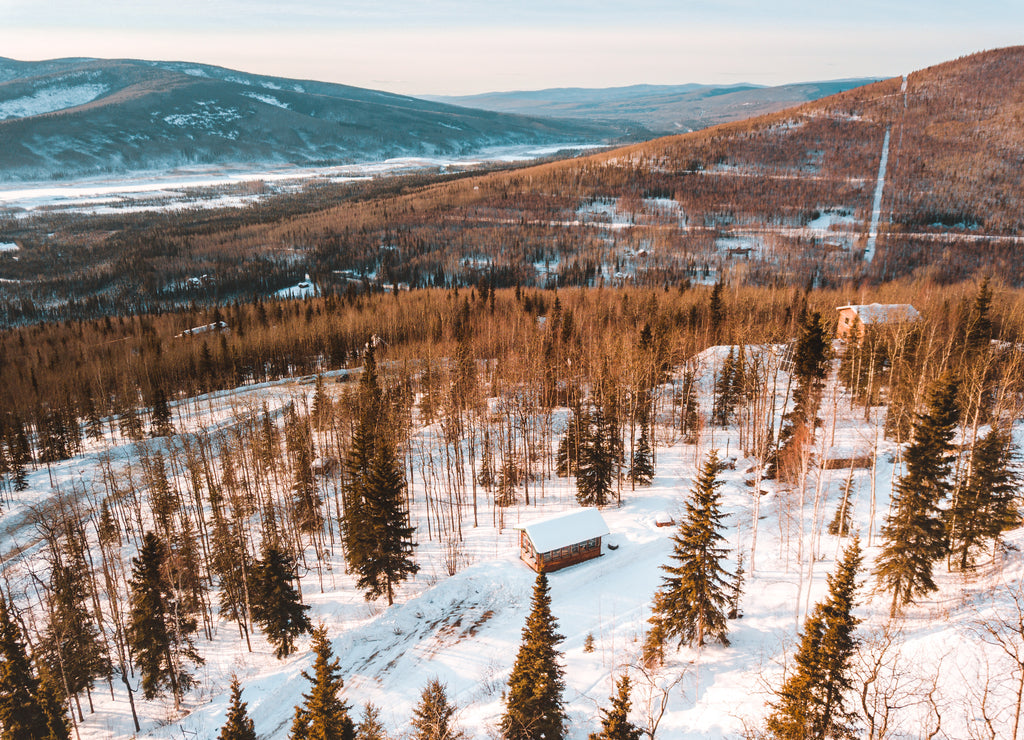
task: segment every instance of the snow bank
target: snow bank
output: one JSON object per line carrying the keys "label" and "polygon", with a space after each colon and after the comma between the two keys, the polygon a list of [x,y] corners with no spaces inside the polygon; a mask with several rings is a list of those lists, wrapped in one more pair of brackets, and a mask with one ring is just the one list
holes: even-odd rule
{"label": "snow bank", "polygon": [[98,98],[107,92],[108,86],[101,84],[82,84],[69,87],[48,87],[40,89],[31,95],[0,102],[0,120],[34,116],[83,105]]}

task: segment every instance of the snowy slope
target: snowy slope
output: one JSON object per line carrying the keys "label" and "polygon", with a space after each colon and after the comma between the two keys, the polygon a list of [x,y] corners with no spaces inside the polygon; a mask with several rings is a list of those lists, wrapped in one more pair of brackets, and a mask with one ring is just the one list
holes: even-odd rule
{"label": "snowy slope", "polygon": [[[597,707],[605,705],[615,675],[629,669],[634,682],[634,721],[644,726],[667,690],[669,703],[656,735],[662,738],[736,738],[763,719],[804,615],[826,591],[825,580],[843,543],[825,530],[848,479],[849,470],[812,471],[802,509],[797,494],[762,481],[755,558],[751,558],[755,497],[749,461],[740,456],[737,430],[706,427],[698,445],[686,444],[664,425],[655,433],[657,476],[650,488],[622,491],[623,506],[603,510],[616,550],[605,549],[602,558],[551,574],[552,610],[561,625],[572,740],[581,740],[597,726]],[[534,485],[532,505],[509,508],[502,529],[492,526],[489,506],[482,507],[480,528],[465,527],[457,574],[447,575],[442,543],[428,537],[421,480],[413,479],[420,573],[400,589],[394,607],[363,600],[336,549],[303,575],[302,590],[314,621],[326,623],[346,681],[345,698],[356,708],[368,700],[382,707],[382,719],[394,734],[404,731],[422,686],[433,676],[442,678],[460,709],[459,721],[472,738],[490,738],[502,711],[502,689],[518,647],[535,575],[518,560],[514,525],[575,508],[573,485],[557,478]],[[743,550],[748,576],[741,605],[744,617],[730,623],[730,647],[669,650],[664,670],[647,676],[636,667],[651,600],[670,550],[672,529],[655,526],[666,514],[678,518],[703,454],[714,447],[736,464],[721,474],[732,567]],[[984,675],[992,676],[990,701],[1005,722],[1012,691],[1000,652],[983,646],[977,625],[1013,605],[1000,583],[1018,583],[1024,567],[1020,552],[1010,550],[970,579],[937,567],[940,592],[908,610],[897,644],[902,655],[903,690],[932,691],[943,709],[943,726],[949,737],[968,737]],[[196,641],[207,661],[181,715],[175,715],[169,700],[137,701],[145,738],[213,737],[224,720],[231,673],[239,675],[260,738],[286,738],[292,712],[308,685],[300,675],[312,662],[306,651],[279,662],[261,636],[254,634],[251,654],[232,623],[218,622],[213,641]],[[881,409],[865,419],[836,388],[826,389],[818,441],[828,457],[869,454],[878,440],[874,503],[870,469],[854,471],[850,493],[855,524],[866,548],[860,635],[870,639],[887,625],[888,595],[875,593],[868,575],[895,474],[893,444],[880,440]],[[34,600],[25,567],[38,565],[39,546],[31,515],[56,497],[46,469],[32,473],[30,490],[5,507],[0,526],[0,554],[19,603]],[[272,413],[289,401],[310,402],[310,383],[285,381],[181,402],[175,407],[179,428],[224,428],[266,400]],[[131,720],[124,691],[116,682],[113,700],[103,686],[94,691],[96,710],[79,729],[83,739],[131,736]],[[53,467],[52,482],[60,491],[96,490],[102,445],[94,445],[88,453]],[[895,737],[912,737],[930,722],[931,704],[902,697]],[[711,348],[695,363],[703,376],[701,408],[710,410],[710,378],[728,348]],[[437,442],[437,428],[425,427],[414,435],[416,455]],[[117,463],[135,454],[120,441],[108,451]],[[1024,547],[1024,530],[1011,532],[1010,543]],[[781,378],[776,411],[781,411],[785,377]],[[583,652],[587,635],[594,637],[595,651]],[[565,422],[565,411],[556,414],[556,426]]]}

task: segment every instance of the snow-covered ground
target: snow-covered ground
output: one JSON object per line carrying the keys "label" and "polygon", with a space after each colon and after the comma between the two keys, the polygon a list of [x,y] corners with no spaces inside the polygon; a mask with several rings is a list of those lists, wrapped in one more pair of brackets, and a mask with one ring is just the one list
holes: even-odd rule
{"label": "snow-covered ground", "polygon": [[[466,157],[404,157],[330,167],[303,167],[287,165],[257,169],[244,165],[202,166],[175,169],[169,172],[149,172],[81,179],[57,184],[48,181],[36,182],[0,183],[0,214],[25,216],[40,208],[68,210],[87,213],[135,210],[161,210],[245,205],[274,192],[295,192],[314,180],[341,182],[398,174],[439,167],[456,168],[471,167],[492,162],[511,162],[535,159],[566,150],[589,150],[603,145],[575,143],[553,146],[522,145],[490,147]],[[262,193],[229,196],[216,192],[217,188],[234,187],[251,182],[259,182],[273,186]],[[199,113],[187,113],[175,119],[184,125]],[[220,115],[223,111],[205,111],[211,115]]]}
{"label": "snow-covered ground", "polygon": [[870,262],[874,259],[881,215],[881,210],[889,151],[890,129],[887,128],[884,136],[876,185],[874,193],[869,234],[864,255],[865,262]]}
{"label": "snow-covered ground", "polygon": [[[565,699],[572,724],[568,738],[582,740],[598,726],[597,706],[605,706],[616,675],[628,670],[633,680],[633,721],[645,725],[667,691],[667,707],[658,729],[658,738],[738,738],[763,718],[805,614],[826,592],[825,577],[844,543],[826,530],[849,479],[852,519],[866,549],[859,634],[872,645],[887,623],[889,600],[868,577],[895,474],[895,445],[880,438],[884,410],[852,410],[845,395],[831,385],[826,391],[816,451],[831,457],[869,456],[878,444],[875,469],[812,470],[804,496],[766,481],[755,491],[752,460],[743,458],[737,428],[704,427],[697,444],[686,444],[663,418],[654,435],[657,476],[650,487],[634,490],[622,483],[622,506],[608,506],[603,513],[612,533],[601,558],[550,575],[553,613],[559,621],[567,684]],[[393,735],[403,732],[424,683],[440,676],[460,709],[459,722],[471,738],[492,738],[503,707],[502,691],[518,647],[535,575],[519,559],[513,525],[576,508],[572,483],[553,478],[531,483],[531,504],[509,508],[499,529],[482,490],[480,526],[475,528],[467,501],[455,575],[447,574],[444,543],[428,536],[421,467],[424,454],[441,438],[437,426],[418,426],[413,436],[412,518],[417,527],[419,574],[400,588],[394,607],[365,601],[346,572],[338,547],[328,547],[320,574],[311,561],[301,585],[313,621],[326,624],[345,679],[344,695],[357,715],[360,704],[373,701]],[[984,648],[977,625],[1012,604],[1001,584],[1019,583],[1024,560],[1012,549],[968,578],[936,567],[941,591],[909,609],[894,644],[901,658],[897,737],[919,737],[932,712],[926,696],[932,684],[947,738],[967,738],[984,675],[989,676],[993,713],[1011,707],[1010,674],[997,651]],[[637,666],[652,597],[671,549],[672,528],[656,527],[657,521],[680,516],[701,459],[710,448],[732,463],[721,475],[731,570],[742,551],[747,575],[739,620],[730,621],[730,647],[668,650],[665,668],[645,675]],[[196,640],[207,663],[195,672],[200,686],[188,695],[181,715],[175,715],[169,700],[137,701],[145,738],[214,738],[225,717],[231,673],[238,675],[260,738],[283,740],[307,682],[299,674],[311,664],[304,639],[299,654],[279,662],[261,635],[253,635],[251,654],[232,623],[218,621],[212,641]],[[5,505],[0,525],[0,557],[20,607],[38,599],[25,571],[41,554],[32,518],[56,493],[99,490],[101,461],[109,454],[115,466],[135,455],[129,445],[90,442],[84,455],[31,473],[29,490]],[[314,386],[307,380],[263,384],[179,402],[174,407],[178,429],[225,429],[266,402],[272,415],[290,401],[309,404]],[[94,693],[96,709],[79,729],[83,740],[132,736],[131,717],[123,688],[116,681],[113,699],[102,684]],[[714,375],[729,349],[716,346],[696,357],[702,415],[709,416]],[[1024,547],[1024,530],[1010,532],[1009,544]],[[554,413],[555,429],[565,427],[566,410]],[[786,385],[785,373],[779,376],[777,411]],[[593,636],[594,652],[583,649],[588,636]]]}
{"label": "snow-covered ground", "polygon": [[86,104],[106,93],[108,89],[106,85],[94,83],[85,83],[76,85],[45,87],[29,95],[0,102],[0,120],[36,116]]}
{"label": "snow-covered ground", "polygon": [[304,298],[315,297],[317,294],[317,288],[307,275],[305,280],[301,281],[295,285],[276,291],[275,296],[279,298]]}

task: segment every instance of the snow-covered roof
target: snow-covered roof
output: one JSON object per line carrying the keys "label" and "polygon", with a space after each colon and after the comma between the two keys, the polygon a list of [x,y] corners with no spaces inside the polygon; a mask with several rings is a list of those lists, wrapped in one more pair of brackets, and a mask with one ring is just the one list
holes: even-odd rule
{"label": "snow-covered roof", "polygon": [[547,518],[514,528],[527,533],[537,552],[547,552],[609,534],[609,529],[597,508],[587,508]]}
{"label": "snow-covered roof", "polygon": [[911,304],[885,304],[873,303],[865,305],[852,305],[841,306],[837,310],[842,311],[848,309],[853,310],[862,324],[883,323],[891,321],[912,321],[919,318],[919,313]]}

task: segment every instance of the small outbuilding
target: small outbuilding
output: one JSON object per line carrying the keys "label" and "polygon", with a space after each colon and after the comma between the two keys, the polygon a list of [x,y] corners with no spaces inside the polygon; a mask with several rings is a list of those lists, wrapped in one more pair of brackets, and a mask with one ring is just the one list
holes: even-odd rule
{"label": "small outbuilding", "polygon": [[864,326],[882,324],[895,324],[914,321],[920,317],[918,312],[911,304],[883,304],[874,303],[865,305],[847,305],[838,308],[839,314],[839,320],[836,334],[838,339],[848,340],[850,336],[859,334]]}
{"label": "small outbuilding", "polygon": [[597,508],[588,508],[551,517],[515,527],[520,533],[521,559],[537,572],[550,572],[598,557],[602,554],[602,538],[609,534],[609,529]]}

